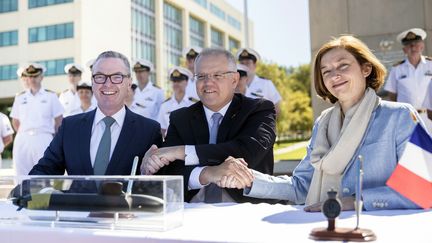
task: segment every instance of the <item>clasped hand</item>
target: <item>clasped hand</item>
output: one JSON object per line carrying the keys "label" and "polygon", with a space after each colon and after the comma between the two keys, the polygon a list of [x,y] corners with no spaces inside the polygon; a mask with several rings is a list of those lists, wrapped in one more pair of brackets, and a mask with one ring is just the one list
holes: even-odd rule
{"label": "clasped hand", "polygon": [[246,187],[250,187],[253,180],[253,175],[251,170],[247,167],[247,163],[241,158],[237,159],[230,156],[221,164],[216,166],[209,166],[204,169],[203,170],[200,176],[200,180],[201,184],[216,183],[219,187],[226,188],[233,188],[242,189]]}
{"label": "clasped hand", "polygon": [[185,157],[184,146],[178,146],[159,148],[155,145],[152,145],[145,155],[142,160],[141,169],[141,173],[144,175],[152,175],[159,171],[163,167],[169,164],[169,163],[178,159],[183,161]]}

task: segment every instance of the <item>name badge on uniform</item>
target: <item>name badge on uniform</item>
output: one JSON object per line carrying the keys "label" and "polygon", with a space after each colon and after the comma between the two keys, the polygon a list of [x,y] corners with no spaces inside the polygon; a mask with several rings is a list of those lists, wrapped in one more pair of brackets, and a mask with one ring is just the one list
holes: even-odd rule
{"label": "name badge on uniform", "polygon": [[264,91],[262,89],[258,89],[257,88],[256,93],[262,93]]}
{"label": "name badge on uniform", "polygon": [[256,92],[251,92],[251,95],[261,98],[263,98],[263,95],[255,93]]}
{"label": "name badge on uniform", "polygon": [[41,103],[47,103],[47,100],[41,100]]}
{"label": "name badge on uniform", "polygon": [[432,76],[432,71],[428,70],[425,74],[425,76]]}
{"label": "name badge on uniform", "polygon": [[137,106],[142,108],[146,108],[147,107],[139,103],[136,103]]}
{"label": "name badge on uniform", "polygon": [[27,101],[25,100],[20,104],[27,104]]}
{"label": "name badge on uniform", "polygon": [[407,77],[407,75],[402,75],[398,78],[401,79],[403,79]]}
{"label": "name badge on uniform", "polygon": [[148,101],[152,101],[154,100],[150,97],[149,97],[144,100]]}

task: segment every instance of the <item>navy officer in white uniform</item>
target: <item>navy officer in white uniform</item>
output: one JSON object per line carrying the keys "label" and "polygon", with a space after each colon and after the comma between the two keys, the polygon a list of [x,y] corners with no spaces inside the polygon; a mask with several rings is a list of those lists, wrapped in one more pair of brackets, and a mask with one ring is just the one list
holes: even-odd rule
{"label": "navy officer in white uniform", "polygon": [[13,149],[13,160],[17,175],[27,175],[32,168],[38,161],[42,157],[45,150],[48,146],[61,123],[64,110],[58,99],[57,94],[52,91],[47,90],[42,87],[41,83],[43,79],[43,75],[46,69],[43,65],[36,63],[30,63],[18,69],[17,74],[25,83],[26,88],[28,89],[16,95],[10,115],[12,119],[12,124],[17,134],[15,138]]}
{"label": "navy officer in white uniform", "polygon": [[[194,66],[195,60],[196,58],[202,50],[202,48],[197,46],[191,46],[183,49],[183,55],[186,59],[186,65],[188,70],[193,74],[195,73]],[[189,97],[190,101],[195,102],[199,101],[199,99],[196,88],[196,84],[195,80],[192,76],[188,81],[186,91],[186,95]]]}
{"label": "navy officer in white uniform", "polygon": [[424,41],[427,35],[425,31],[419,28],[412,28],[401,33],[397,36],[397,40],[402,44],[406,58],[403,60],[395,64],[391,70],[386,83],[384,89],[389,92],[388,98],[392,101],[397,101],[411,104],[417,110],[424,122],[430,134],[432,131],[432,121],[427,116],[427,99],[432,94],[427,92],[432,79],[432,59],[422,55],[425,46]]}
{"label": "navy officer in white uniform", "polygon": [[157,120],[158,113],[161,105],[165,98],[163,90],[155,85],[150,81],[150,73],[153,69],[153,64],[147,60],[139,59],[133,63],[133,70],[135,73],[136,78],[138,87],[135,91],[133,104],[137,107],[134,112],[145,117],[155,120]]}
{"label": "navy officer in white uniform", "polygon": [[189,81],[193,76],[191,72],[187,69],[182,67],[175,66],[169,70],[169,78],[172,83],[172,87],[173,93],[171,97],[164,102],[161,106],[158,118],[158,122],[160,123],[162,135],[164,138],[169,125],[169,119],[171,112],[172,112],[180,108],[187,107],[195,103],[189,99],[186,95],[186,87]]}
{"label": "navy officer in white uniform", "polygon": [[280,103],[282,99],[281,96],[272,81],[267,79],[262,78],[256,75],[256,71],[257,63],[260,59],[260,55],[256,51],[251,48],[240,48],[236,55],[239,62],[244,65],[248,67],[249,71],[248,76],[248,85],[245,96],[253,98],[264,98],[268,100],[272,101],[275,106],[276,112],[276,116],[280,111]]}

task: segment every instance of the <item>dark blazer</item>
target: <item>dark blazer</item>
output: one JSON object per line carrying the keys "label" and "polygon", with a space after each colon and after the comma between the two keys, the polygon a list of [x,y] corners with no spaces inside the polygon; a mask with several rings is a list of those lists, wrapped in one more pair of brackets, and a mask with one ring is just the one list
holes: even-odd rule
{"label": "dark blazer", "polygon": [[[93,175],[93,168],[91,164],[90,153],[90,145],[91,133],[96,110],[68,117],[63,120],[58,132],[44,153],[44,155],[28,174],[33,175],[63,175],[66,169],[68,175]],[[162,141],[159,123],[134,113],[127,108],[124,123],[117,142],[106,171],[105,175],[130,175],[134,157],[139,155],[139,165],[143,157],[152,144],[160,145]],[[141,173],[138,165],[137,174]]]}
{"label": "dark blazer", "polygon": [[[252,99],[236,93],[221,123],[218,131],[217,144],[208,144],[209,140],[209,130],[202,102],[198,102],[189,107],[180,109],[171,113],[170,118],[170,123],[165,141],[163,147],[179,145],[195,145],[196,150],[200,165],[198,166],[208,166],[221,164],[229,155],[238,158],[244,158],[248,164],[248,167],[267,174],[272,174],[274,165],[273,150],[273,145],[275,141],[275,109],[273,103],[267,100],[261,99]],[[188,183],[191,171],[197,166],[185,166],[184,161],[175,161],[161,171],[162,174],[184,174],[185,201],[189,201],[199,190],[188,190]],[[232,189],[227,189],[228,192],[232,198],[238,202],[261,202],[263,201],[245,197],[244,198],[242,190]]]}

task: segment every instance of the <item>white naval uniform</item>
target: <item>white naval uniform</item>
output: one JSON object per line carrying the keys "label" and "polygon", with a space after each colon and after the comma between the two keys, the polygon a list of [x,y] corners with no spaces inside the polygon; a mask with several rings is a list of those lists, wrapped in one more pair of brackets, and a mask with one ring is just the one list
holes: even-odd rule
{"label": "white naval uniform", "polygon": [[172,97],[167,100],[163,103],[162,104],[159,112],[158,119],[157,121],[160,123],[161,129],[163,129],[167,130],[168,128],[170,119],[169,118],[171,112],[181,108],[190,106],[191,105],[195,103],[189,99],[190,98],[185,95],[184,95],[183,99],[178,103],[173,93]]}
{"label": "white naval uniform", "polygon": [[[59,95],[59,100],[63,107],[65,111],[64,112],[63,117],[66,117],[72,115],[72,111],[76,111],[76,110],[80,109],[81,103],[80,98],[79,100],[78,92],[75,92],[75,94],[70,90],[72,89],[68,89],[64,91]],[[92,106],[96,106],[97,103],[95,98],[93,94],[92,99]]]}
{"label": "white naval uniform", "polygon": [[186,87],[185,96],[192,98],[195,100],[199,101],[200,100],[198,95],[197,92],[196,87],[196,83],[195,79],[191,78],[192,79],[189,79]]}
{"label": "white naval uniform", "polygon": [[155,120],[157,120],[157,116],[161,105],[165,99],[163,90],[159,88],[154,86],[150,81],[143,90],[140,90],[138,86],[135,91],[134,99],[133,104],[138,108],[134,108],[134,112],[145,117]]}
{"label": "white naval uniform", "polygon": [[254,79],[252,81],[247,88],[245,96],[253,98],[264,98],[271,101],[275,104],[277,104],[280,100],[281,102],[281,95],[280,95],[272,81],[267,79],[262,78],[255,75]]}
{"label": "white naval uniform", "polygon": [[[432,78],[432,61],[427,59],[422,55],[421,60],[416,68],[406,59],[396,66],[392,68],[384,88],[387,91],[397,94],[397,101],[411,104],[415,109],[422,111],[427,108],[427,96],[432,94],[432,93],[428,93],[429,88]],[[420,112],[420,116],[423,120],[430,134],[432,131],[432,121],[427,118],[427,112]]]}
{"label": "white naval uniform", "polygon": [[13,149],[13,160],[17,175],[27,175],[32,168],[42,156],[52,139],[55,132],[55,118],[62,115],[64,110],[57,96],[54,92],[41,89],[34,95],[28,90],[16,96],[13,105],[10,115],[10,117],[19,120],[20,125],[15,138]]}
{"label": "white naval uniform", "polygon": [[96,107],[96,105],[92,104],[91,104],[89,108],[87,110],[83,110],[81,106],[80,106],[77,108],[71,111],[70,116],[83,113],[91,111],[95,109]]}
{"label": "white naval uniform", "polygon": [[[0,153],[2,153],[4,149],[5,146],[3,142],[3,138],[7,136],[11,135],[14,133],[14,129],[13,131],[9,118],[5,115],[6,114],[0,113]],[[2,159],[0,155],[0,168],[2,168]]]}

